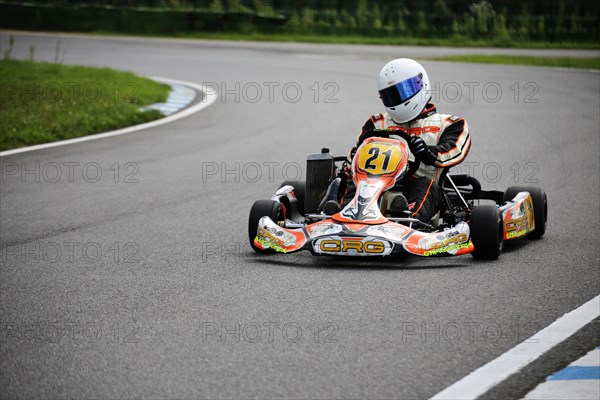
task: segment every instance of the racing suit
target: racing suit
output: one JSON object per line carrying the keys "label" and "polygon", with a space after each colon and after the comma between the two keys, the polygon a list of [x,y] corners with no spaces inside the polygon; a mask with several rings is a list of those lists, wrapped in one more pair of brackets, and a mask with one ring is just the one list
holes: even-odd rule
{"label": "racing suit", "polygon": [[[364,125],[355,146],[349,151],[348,160],[351,161],[363,135],[373,130],[391,130],[390,137],[406,143],[404,139],[393,134],[393,130],[401,130],[411,135],[420,137],[426,144],[426,151],[419,156],[420,165],[413,175],[402,179],[398,183],[408,202],[408,210],[412,212],[412,216],[422,221],[427,222],[438,212],[442,204],[442,190],[438,182],[443,179],[448,168],[461,163],[465,158],[470,148],[471,142],[467,122],[462,118],[451,115],[438,113],[434,104],[428,103],[420,115],[415,119],[407,123],[397,124],[387,113],[372,116]],[[352,198],[356,189],[351,184],[346,191],[342,203],[347,204]],[[409,150],[409,161],[416,161],[413,153]],[[407,143],[410,149],[411,144]]]}

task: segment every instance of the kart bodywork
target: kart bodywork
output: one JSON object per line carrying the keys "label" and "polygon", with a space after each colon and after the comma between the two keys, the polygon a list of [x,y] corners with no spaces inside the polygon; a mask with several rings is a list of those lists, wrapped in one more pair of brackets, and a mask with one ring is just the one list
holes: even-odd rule
{"label": "kart bodywork", "polygon": [[408,253],[420,256],[453,256],[472,253],[475,258],[492,259],[499,257],[504,241],[530,236],[541,237],[545,231],[547,212],[546,196],[541,189],[513,187],[506,191],[483,191],[478,181],[467,175],[447,175],[441,180],[444,196],[444,207],[435,219],[426,223],[413,218],[409,211],[386,209],[398,193],[396,182],[417,169],[419,165],[410,165],[407,147],[404,142],[387,137],[369,137],[358,147],[351,166],[352,176],[356,189],[355,197],[339,212],[327,213],[327,201],[340,201],[344,188],[335,162],[343,161],[346,157],[333,157],[326,148],[321,153],[307,157],[307,182],[285,182],[270,200],[260,200],[255,203],[250,213],[249,236],[252,247],[258,252],[266,251],[288,253],[306,250],[316,255],[359,256],[388,256],[400,253]]}

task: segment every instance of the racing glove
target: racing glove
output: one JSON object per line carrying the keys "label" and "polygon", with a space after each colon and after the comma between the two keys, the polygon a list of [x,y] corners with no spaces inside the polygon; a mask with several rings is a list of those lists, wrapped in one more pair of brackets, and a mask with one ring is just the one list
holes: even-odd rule
{"label": "racing glove", "polygon": [[408,144],[408,145],[413,155],[417,158],[423,163],[427,165],[434,165],[436,158],[436,156],[427,144],[420,137],[412,135]]}

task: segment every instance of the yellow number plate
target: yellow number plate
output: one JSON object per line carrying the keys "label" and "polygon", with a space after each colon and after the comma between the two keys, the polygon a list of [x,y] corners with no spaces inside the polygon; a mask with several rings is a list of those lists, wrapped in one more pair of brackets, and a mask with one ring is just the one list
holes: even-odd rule
{"label": "yellow number plate", "polygon": [[381,175],[390,173],[396,170],[396,169],[402,160],[402,153],[399,146],[375,142],[371,142],[361,147],[358,156],[358,168],[372,175]]}

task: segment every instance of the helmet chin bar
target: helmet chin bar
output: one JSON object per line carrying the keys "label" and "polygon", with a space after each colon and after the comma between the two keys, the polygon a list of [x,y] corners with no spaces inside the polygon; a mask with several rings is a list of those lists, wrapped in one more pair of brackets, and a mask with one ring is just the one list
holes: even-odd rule
{"label": "helmet chin bar", "polygon": [[402,105],[402,104],[399,105],[395,107],[388,107],[386,109],[391,118],[394,123],[399,124],[404,124],[409,123],[419,118],[427,106],[430,102],[432,97],[430,95],[428,99],[425,103],[422,108],[417,115],[413,118],[409,120],[404,122],[397,122],[389,111],[390,110],[396,111],[395,110],[395,108],[396,108]]}
{"label": "helmet chin bar", "polygon": [[406,124],[411,122],[415,120],[419,117],[426,106],[426,103],[425,105],[419,112],[415,117],[407,121],[403,122],[399,122],[395,120],[392,114],[388,111],[388,113],[390,116],[393,122],[397,124]]}
{"label": "helmet chin bar", "polygon": [[391,118],[394,123],[399,124],[406,124],[411,122],[417,119],[421,115],[422,111],[421,109],[421,112],[414,118],[408,121],[404,122],[398,122],[393,119],[393,117]]}

